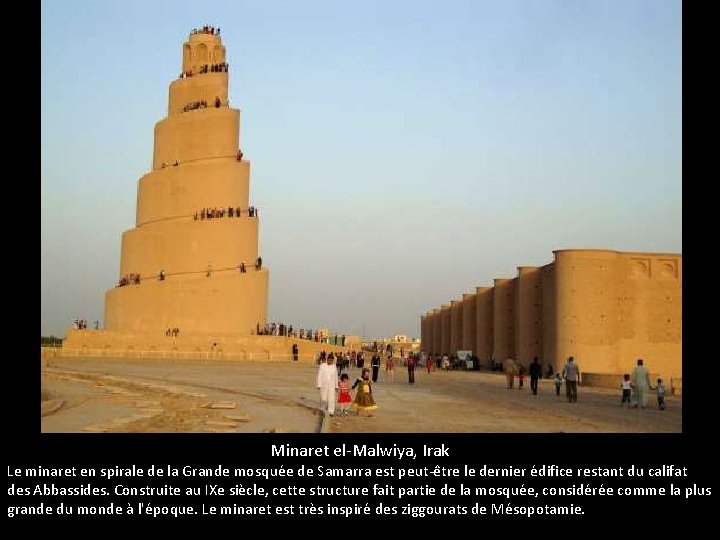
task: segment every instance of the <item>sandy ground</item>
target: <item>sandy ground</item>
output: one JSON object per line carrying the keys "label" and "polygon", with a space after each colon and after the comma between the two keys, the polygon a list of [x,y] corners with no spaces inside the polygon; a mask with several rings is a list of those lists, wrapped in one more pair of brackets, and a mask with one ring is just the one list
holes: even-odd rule
{"label": "sandy ground", "polygon": [[[464,371],[426,373],[424,369],[416,370],[416,385],[409,386],[406,369],[397,369],[392,379],[383,371],[372,392],[379,407],[372,416],[325,416],[318,411],[319,394],[315,387],[316,366],[281,363],[251,363],[110,359],[98,359],[52,359],[42,371],[42,432],[233,432],[244,433],[281,432],[395,433],[404,432],[448,432],[471,433],[506,432],[682,432],[682,399],[668,396],[666,411],[658,410],[653,395],[645,409],[629,409],[620,407],[620,391],[580,387],[578,403],[567,403],[563,395],[557,397],[551,381],[541,380],[538,396],[532,396],[527,379],[523,390],[508,390],[502,374]],[[351,367],[349,373],[352,382],[359,371]]]}

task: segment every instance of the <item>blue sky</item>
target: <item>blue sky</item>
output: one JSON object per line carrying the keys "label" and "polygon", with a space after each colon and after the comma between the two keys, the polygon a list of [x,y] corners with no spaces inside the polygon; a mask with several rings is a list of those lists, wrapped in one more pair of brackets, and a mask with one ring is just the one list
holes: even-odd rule
{"label": "blue sky", "polygon": [[241,110],[241,145],[251,164],[251,203],[261,209],[260,253],[270,272],[270,319],[302,326],[327,326],[341,333],[380,337],[395,334],[419,335],[419,315],[501,277],[515,277],[517,266],[549,264],[554,249],[583,248],[670,252],[682,252],[682,122],[681,3],[677,1],[566,0],[484,1],[216,1],[203,8],[185,0],[104,2],[44,0],[41,5],[41,198],[41,334],[62,335],[75,317],[103,320],[104,294],[119,278],[120,235],[134,226],[137,182],[151,167],[154,124],[166,114],[168,85],[180,72],[182,46],[192,28],[208,24],[220,27],[230,66],[230,102]]}

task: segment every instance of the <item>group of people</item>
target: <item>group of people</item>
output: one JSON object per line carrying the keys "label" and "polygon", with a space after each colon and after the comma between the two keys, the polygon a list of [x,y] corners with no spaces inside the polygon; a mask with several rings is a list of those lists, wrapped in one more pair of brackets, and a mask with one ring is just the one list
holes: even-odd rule
{"label": "group of people", "polygon": [[131,273],[121,278],[120,278],[118,286],[121,287],[133,284],[140,284],[141,279],[140,274],[135,273]]}
{"label": "group of people", "polygon": [[179,334],[179,328],[175,327],[173,328],[168,328],[165,333],[166,336],[171,337],[177,337]]}
{"label": "group of people", "polygon": [[[369,411],[377,408],[372,395],[372,384],[377,382],[382,360],[376,347],[368,368],[364,366],[363,353],[326,353],[322,351],[318,358],[319,368],[317,378],[317,386],[321,395],[321,408],[333,417],[336,401],[341,407],[341,414],[347,414],[348,405],[359,411]],[[658,408],[663,411],[666,407],[665,400],[666,391],[662,378],[657,378],[655,386],[651,385],[649,372],[642,359],[638,359],[637,364],[632,373],[624,374],[621,382],[622,394],[621,406],[630,406],[646,408],[650,391],[655,391]],[[567,359],[562,371],[554,372],[554,385],[558,397],[564,382],[567,401],[573,403],[578,401],[578,385],[581,380],[581,371],[573,356]],[[525,369],[512,358],[508,358],[503,365],[507,380],[507,388],[511,390],[514,386],[514,378],[518,377],[519,389],[523,388]],[[406,362],[409,384],[414,384],[415,369],[424,359],[429,373],[433,364],[432,357],[410,353]],[[538,395],[538,380],[542,378],[542,367],[536,356],[528,368],[532,395]],[[361,376],[351,388],[349,384],[349,375],[343,371],[352,364],[361,370]],[[385,364],[386,375],[392,380],[394,375],[395,360],[390,352],[387,357]],[[353,400],[351,396],[350,390],[358,387],[358,392]]]}
{"label": "group of people", "polygon": [[[318,357],[317,387],[320,391],[321,409],[327,412],[330,416],[334,415],[336,402],[340,405],[342,414],[346,415],[349,406],[359,412],[368,412],[377,408],[372,392],[372,385],[377,382],[382,360],[381,355],[376,348],[371,358],[369,367],[364,366],[364,352],[325,353],[323,350]],[[415,385],[415,370],[421,360],[421,355],[414,353],[409,353],[407,359],[402,359],[408,373],[408,384]],[[349,384],[349,375],[345,371],[351,364],[360,369],[361,374],[351,388]],[[386,359],[386,374],[392,381],[394,377],[395,361],[390,351]],[[351,395],[351,390],[358,388],[354,400]],[[427,366],[432,363],[426,360]]]}
{"label": "group of people", "polygon": [[[634,401],[634,407],[646,408],[649,391],[655,390],[659,409],[665,410],[665,387],[662,379],[658,378],[655,386],[651,386],[649,371],[645,368],[643,359],[638,359],[637,364],[632,373],[624,374],[620,386],[622,391],[621,406],[631,406],[631,401]],[[567,401],[573,403],[578,401],[578,385],[581,380],[580,368],[572,355],[567,360],[562,370],[554,373],[555,394],[559,396],[563,383],[565,384],[565,392]],[[505,361],[504,370],[507,380],[507,388],[511,390],[514,386],[514,380],[517,375],[519,389],[523,389],[524,373],[524,366],[517,364],[513,358],[509,358]],[[533,395],[537,395],[538,382],[542,375],[542,368],[535,356],[529,368],[531,390]]]}
{"label": "group of people", "polygon": [[[655,387],[651,385],[649,372],[644,365],[644,359],[638,359],[632,373],[624,374],[620,386],[622,391],[621,406],[631,406],[631,397],[635,408],[643,408],[647,406],[649,391],[655,390],[659,410],[665,410],[665,388],[662,378],[658,378]],[[571,355],[562,371],[562,377],[565,381],[566,387],[566,395],[569,402],[577,402],[577,385],[580,380],[580,370]],[[559,372],[555,382],[558,396],[561,382]]]}
{"label": "group of people", "polygon": [[287,327],[282,323],[266,323],[261,327],[259,321],[256,325],[256,335],[265,335],[284,336],[287,334],[281,333],[281,329],[284,333],[288,329],[293,327]]}
{"label": "group of people", "polygon": [[[349,408],[355,409],[358,415],[362,412],[370,416],[372,411],[378,408],[374,400],[372,392],[372,384],[370,380],[370,371],[366,368],[362,369],[361,374],[351,387],[349,381],[349,375],[345,373],[340,374],[338,379],[338,370],[334,367],[335,359],[334,353],[329,353],[319,366],[316,379],[316,385],[320,393],[320,407],[322,411],[326,412],[331,416],[335,416],[336,404],[340,404],[340,413],[347,416]],[[354,400],[351,393],[353,389],[357,389]]]}
{"label": "group of people", "polygon": [[293,326],[282,323],[277,323],[274,322],[270,323],[266,323],[262,328],[258,322],[256,325],[256,329],[257,335],[267,335],[276,336],[293,337]]}
{"label": "group of people", "polygon": [[[83,319],[76,318],[73,324],[73,328],[77,330],[82,330],[87,329],[87,320]],[[97,329],[97,325],[96,323],[95,329]]]}
{"label": "group of people", "polygon": [[[562,383],[565,380],[566,391],[566,395],[568,402],[577,402],[577,385],[580,379],[580,371],[578,366],[574,361],[574,357],[570,356],[562,371],[555,373],[554,382],[557,396],[559,396]],[[503,370],[506,376],[508,390],[514,388],[514,382],[516,376],[518,379],[518,388],[522,390],[524,380],[525,370],[524,366],[516,362],[514,358],[510,357],[503,363]],[[538,382],[542,374],[542,369],[537,357],[534,357],[533,361],[530,365],[531,390],[533,395],[537,395]]]}
{"label": "group of people", "polygon": [[[179,162],[180,161],[176,160],[172,163],[172,166],[179,166]],[[161,163],[161,168],[164,169],[169,166],[164,162]]]}
{"label": "group of people", "polygon": [[[346,352],[328,353],[335,356],[335,363],[338,371],[338,375],[341,375],[342,371],[349,369],[351,365],[362,369],[364,365],[364,354],[361,350],[358,354],[354,349],[351,352],[345,351]],[[326,362],[328,354],[323,349],[317,356],[317,363],[321,364]]]}
{"label": "group of people", "polygon": [[[183,106],[183,112],[187,112],[199,109],[204,109],[208,107],[207,102],[203,100],[199,101],[191,102]],[[216,96],[214,103],[215,108],[219,108],[222,106],[222,102],[220,98]]]}
{"label": "group of people", "polygon": [[197,34],[201,34],[220,35],[220,28],[216,28],[212,26],[206,25],[201,28],[191,30],[191,35]]}
{"label": "group of people", "polygon": [[[257,335],[271,335],[289,337],[311,341],[319,343],[324,343],[341,346],[345,346],[345,335],[339,336],[335,335],[331,336],[326,336],[318,330],[314,331],[310,329],[294,329],[292,325],[288,325],[281,323],[267,323],[261,327],[259,323],[255,326]],[[239,265],[240,272],[243,272],[243,262]],[[325,355],[321,356],[324,360]]]}
{"label": "group of people", "polygon": [[205,64],[201,66],[198,71],[198,74],[204,74],[209,72],[214,73],[224,72],[228,72],[229,64],[225,62],[214,64]]}
{"label": "group of people", "polygon": [[627,403],[628,409],[631,405],[631,398],[634,392],[634,408],[645,408],[647,405],[649,391],[655,391],[659,410],[665,410],[665,386],[662,378],[657,379],[655,387],[651,386],[649,371],[644,366],[644,361],[638,358],[636,366],[631,374],[624,374],[623,379],[620,384],[622,391],[621,407]]}
{"label": "group of people", "polygon": [[[433,368],[444,371],[455,370],[479,370],[481,365],[481,360],[477,355],[471,354],[462,358],[455,354],[451,355],[444,353],[434,357],[431,355],[424,355],[421,362],[424,366],[428,362],[430,363],[429,370]],[[491,371],[497,371],[502,369],[500,366],[499,370],[496,364],[491,364]]]}
{"label": "group of people", "polygon": [[[364,367],[364,353],[361,351],[356,353],[353,349],[350,353],[346,352],[330,353],[329,354],[335,356],[336,363],[339,376],[344,369],[348,369],[351,365],[361,369]],[[317,356],[317,363],[322,364],[326,362],[328,355],[323,349]]]}
{"label": "group of people", "polygon": [[[408,382],[411,386],[415,384],[415,370],[420,363],[420,355],[413,353],[409,353],[407,359],[401,357],[401,361],[408,373]],[[381,355],[375,351],[371,358],[370,365],[372,369],[372,381],[377,382],[382,360]],[[386,376],[392,381],[394,381],[395,361],[393,357],[392,352],[388,351],[386,356],[385,367]],[[426,360],[426,365],[431,364]],[[362,368],[364,366],[360,365],[358,367]],[[428,368],[428,373],[431,371]]]}
{"label": "group of people", "polygon": [[328,344],[332,345],[341,346],[345,347],[346,336],[344,335],[340,335],[334,334],[329,336],[328,337]]}
{"label": "group of people", "polygon": [[201,74],[205,74],[209,72],[215,73],[224,72],[229,72],[229,64],[225,62],[215,64],[205,64],[200,67],[197,72],[190,70],[184,71],[180,73],[179,77],[180,79],[192,77],[192,76]]}
{"label": "group of people", "polygon": [[[242,216],[242,210],[239,206],[235,207],[231,207],[226,208],[203,208],[200,212],[196,211],[194,214],[194,220],[200,220],[220,218],[229,217],[229,218]],[[247,209],[248,217],[258,217],[258,208],[251,206]]]}
{"label": "group of people", "polygon": [[[202,100],[200,101],[199,101],[188,103],[183,107],[183,112],[188,112],[194,110],[200,109],[207,108],[207,102],[203,100]],[[220,105],[216,105],[217,108]]]}

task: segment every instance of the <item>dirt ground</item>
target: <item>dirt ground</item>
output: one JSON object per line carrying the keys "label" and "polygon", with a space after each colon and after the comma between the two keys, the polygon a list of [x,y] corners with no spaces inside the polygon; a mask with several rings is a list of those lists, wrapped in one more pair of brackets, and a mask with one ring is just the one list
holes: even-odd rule
{"label": "dirt ground", "polygon": [[[645,409],[627,409],[620,406],[620,390],[579,387],[577,403],[567,403],[562,393],[558,398],[551,380],[541,380],[538,395],[532,396],[527,379],[523,390],[507,390],[504,376],[496,373],[461,371],[427,373],[423,368],[416,371],[416,385],[408,385],[407,370],[397,369],[392,378],[382,371],[372,390],[379,409],[371,416],[325,416],[318,411],[319,393],[315,387],[316,366],[306,364],[109,359],[51,359],[42,370],[41,432],[235,432],[239,433],[292,432],[366,433],[435,432],[479,433],[502,432],[682,432],[682,399],[666,396],[667,410],[659,410],[653,395]],[[350,367],[350,381],[358,376],[359,370]]]}

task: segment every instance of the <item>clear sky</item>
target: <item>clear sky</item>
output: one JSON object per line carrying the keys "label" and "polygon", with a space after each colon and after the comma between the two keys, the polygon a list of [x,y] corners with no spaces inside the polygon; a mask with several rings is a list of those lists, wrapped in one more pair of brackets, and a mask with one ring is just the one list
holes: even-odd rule
{"label": "clear sky", "polygon": [[682,252],[681,1],[633,0],[253,1],[128,0],[113,2],[44,0],[42,4],[41,53],[42,335],[62,335],[76,317],[102,321],[105,291],[118,282],[121,232],[134,227],[137,180],[151,168],[154,124],[166,114],[168,86],[180,73],[183,44],[191,29],[206,24],[220,27],[230,66],[230,104],[241,109],[241,146],[251,168],[250,201],[260,209],[260,253],[270,272],[269,319],[306,327],[328,326],[339,333],[379,337],[397,334],[419,335],[419,318],[425,312],[501,277],[515,277],[517,266],[549,264],[554,249],[583,248],[670,252]]}

